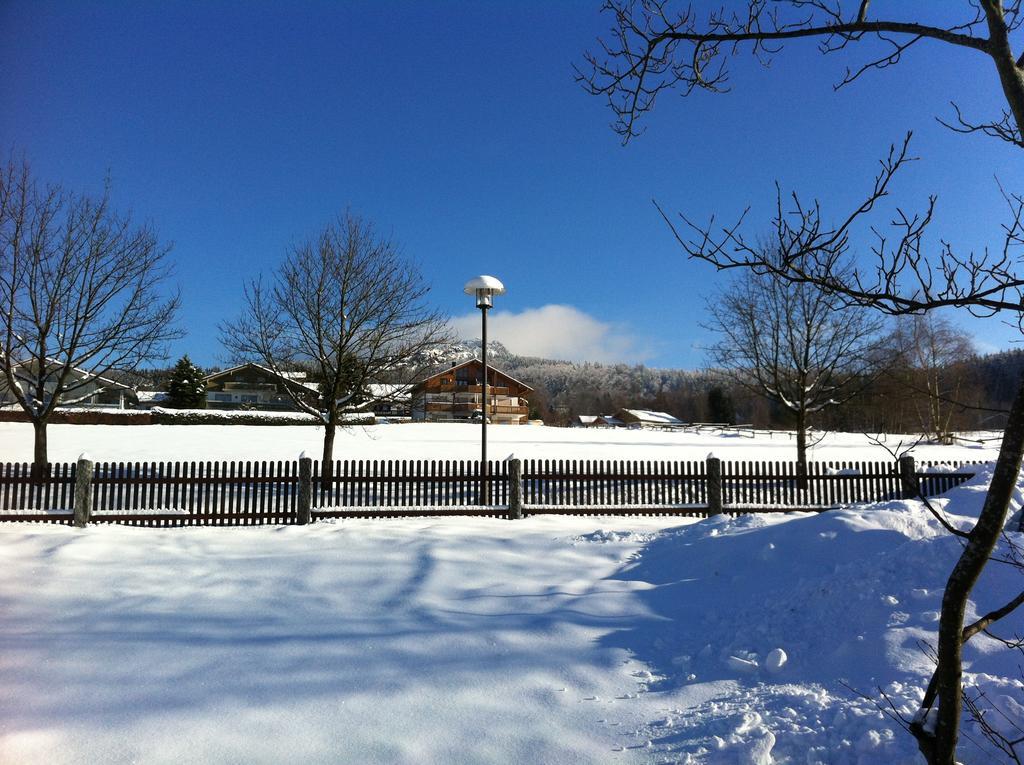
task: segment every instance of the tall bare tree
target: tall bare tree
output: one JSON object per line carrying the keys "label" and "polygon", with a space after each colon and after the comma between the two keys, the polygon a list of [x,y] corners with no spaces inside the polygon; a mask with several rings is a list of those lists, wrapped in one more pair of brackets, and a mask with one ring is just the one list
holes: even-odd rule
{"label": "tall bare tree", "polygon": [[[1024,147],[1024,54],[1021,50],[1022,1],[976,0],[961,3],[958,20],[946,23],[918,22],[901,17],[875,18],[870,0],[848,3],[837,0],[748,1],[740,11],[716,10],[702,16],[691,6],[668,0],[608,0],[604,8],[614,18],[610,39],[578,69],[578,79],[588,92],[606,98],[616,117],[614,128],[626,141],[640,133],[638,120],[653,107],[662,91],[721,91],[727,88],[729,55],[748,49],[765,64],[790,40],[813,40],[824,54],[859,50],[869,40],[867,59],[849,68],[836,87],[842,88],[868,72],[897,65],[908,48],[926,42],[983,55],[992,63],[1003,99],[998,116],[978,119],[965,116],[957,105],[943,124],[958,132],[990,136],[1017,147]],[[817,203],[805,204],[795,193],[787,202],[778,191],[772,246],[765,250],[759,237],[747,233],[743,214],[725,227],[695,222],[684,216],[672,229],[687,254],[722,268],[748,268],[793,282],[815,285],[848,301],[897,315],[953,306],[986,315],[1007,311],[1021,322],[1024,285],[1016,250],[1024,243],[1024,196],[1000,189],[1010,211],[998,250],[962,253],[947,243],[927,244],[924,237],[936,209],[933,195],[918,213],[896,210],[891,219],[892,234],[884,234],[884,225],[875,225],[874,266],[858,270],[850,245],[852,229],[866,219],[889,193],[893,178],[908,161],[909,137],[891,148],[862,203],[830,224]],[[972,624],[964,625],[968,600],[1001,535],[1024,454],[1024,378],[1011,407],[990,488],[977,523],[964,537],[964,548],[946,583],[940,617],[935,669],[917,715],[908,726],[927,762],[954,765],[963,707],[962,645],[1024,603],[1024,592]],[[948,19],[950,4],[915,5],[916,14]]]}
{"label": "tall bare tree", "polygon": [[917,415],[921,431],[937,441],[948,441],[955,414],[965,410],[972,375],[967,362],[975,355],[974,345],[970,337],[946,318],[931,313],[899,317],[893,337],[899,355],[893,373],[899,383],[907,390]]}
{"label": "tall bare tree", "polygon": [[862,391],[875,373],[879,356],[876,351],[882,320],[864,309],[845,307],[839,299],[807,285],[794,285],[773,277],[747,272],[707,303],[713,320],[708,326],[719,338],[708,350],[712,364],[735,382],[777,403],[793,415],[796,426],[798,466],[806,469],[809,420],[814,414],[843,404]]}
{"label": "tall bare tree", "polygon": [[73,404],[102,390],[111,372],[134,367],[147,360],[164,358],[164,343],[182,335],[172,322],[179,305],[178,295],[167,293],[169,247],[159,245],[154,231],[110,210],[108,187],[99,198],[71,193],[55,185],[40,185],[32,176],[28,163],[9,162],[0,172],[0,366],[3,376],[1,389],[27,413],[34,427],[34,463],[37,473],[47,464],[47,425],[57,405]]}
{"label": "tall bare tree", "polygon": [[367,396],[369,383],[385,381],[404,387],[412,384],[432,362],[427,351],[450,339],[446,319],[426,304],[429,289],[415,264],[403,255],[391,240],[378,234],[372,224],[346,212],[324,227],[316,236],[290,249],[268,284],[257,278],[246,286],[246,309],[236,321],[221,325],[221,341],[235,359],[259,362],[280,375],[296,369],[307,369],[321,386],[320,402],[314,404],[289,387],[288,392],[297,408],[319,418],[325,429],[322,458],[322,475],[325,486],[331,480],[336,429],[344,424],[346,407]]}

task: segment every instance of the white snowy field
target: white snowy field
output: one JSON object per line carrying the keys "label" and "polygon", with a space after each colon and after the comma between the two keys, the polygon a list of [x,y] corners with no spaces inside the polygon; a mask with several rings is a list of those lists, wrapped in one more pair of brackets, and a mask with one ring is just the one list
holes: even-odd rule
{"label": "white snowy field", "polygon": [[[913,715],[931,667],[925,646],[933,641],[944,581],[961,547],[917,502],[901,501],[829,511],[696,519],[588,518],[347,520],[288,527],[146,529],[102,525],[81,529],[18,523],[0,526],[0,763],[530,763],[839,763],[918,763],[914,741],[861,692],[878,700],[880,687],[905,716]],[[50,428],[51,460],[70,460],[85,450],[96,460],[267,459],[317,453],[320,431],[310,427],[56,426]],[[785,435],[755,439],[657,432],[490,428],[492,455],[576,459],[702,459],[711,451],[724,459],[792,459],[793,444]],[[338,442],[338,457],[474,458],[478,429],[459,425],[392,425],[346,431]],[[967,647],[965,680],[972,693],[984,691],[1000,727],[1024,726],[1024,691],[1018,654],[981,635]],[[1020,574],[1008,566],[991,565],[976,589],[971,616],[1002,604],[1020,590]],[[978,512],[989,473],[982,473],[938,502],[955,524],[967,525]],[[888,455],[859,436],[835,434],[816,447],[815,459],[884,460]],[[29,426],[0,424],[1,459],[27,459],[32,451]],[[917,447],[919,459],[991,459],[997,443],[982,447]],[[968,765],[996,762],[968,723],[961,758]],[[996,632],[1024,635],[1024,617],[1013,615]]]}
{"label": "white snowy field", "polygon": [[[917,763],[913,740],[858,692],[876,696],[882,687],[905,715],[912,715],[930,666],[921,644],[933,641],[943,582],[960,546],[915,502],[892,502],[825,513],[682,519],[591,518],[351,520],[294,527],[148,529],[98,525],[82,530],[22,523],[0,525],[0,762],[9,763],[600,763]],[[1019,655],[982,636],[967,648],[967,685],[984,691],[1000,713],[998,723],[1024,725],[1024,696]],[[1019,574],[1005,566],[990,566],[976,592],[974,612],[1001,604],[1020,587]],[[979,507],[985,475],[940,501],[955,522],[966,523]],[[961,757],[969,765],[995,761],[967,740]],[[1015,615],[999,631],[1024,633],[1024,621]]]}
{"label": "white snowy field", "polygon": [[[317,459],[322,449],[323,429],[313,426],[152,425],[148,426],[52,425],[47,428],[51,462],[74,461],[84,450],[96,461],[241,460],[295,459],[303,452]],[[488,458],[498,460],[511,456],[546,459],[703,460],[711,451],[724,460],[795,460],[795,442],[792,432],[757,432],[753,438],[745,435],[616,429],[559,428],[539,426],[493,426],[488,429]],[[480,427],[467,424],[411,423],[340,428],[335,443],[336,459],[479,459]],[[861,434],[830,433],[810,450],[812,460],[890,460],[890,454]],[[913,450],[918,459],[975,460],[995,459],[999,441],[989,440],[985,444],[963,442],[955,446],[920,445]],[[0,461],[27,461],[32,459],[33,432],[31,425],[23,423],[0,423]],[[909,439],[905,436],[888,436],[891,447]],[[977,435],[990,440],[994,433]]]}

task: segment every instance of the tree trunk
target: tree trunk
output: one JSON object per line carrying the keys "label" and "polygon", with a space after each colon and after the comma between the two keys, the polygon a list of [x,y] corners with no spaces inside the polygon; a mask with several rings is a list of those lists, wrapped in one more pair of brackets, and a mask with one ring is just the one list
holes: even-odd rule
{"label": "tree trunk", "polygon": [[940,412],[941,404],[941,396],[938,376],[938,372],[934,372],[934,378],[929,380],[928,385],[929,409],[929,428],[931,432],[935,436],[936,442],[941,444],[943,441],[943,431]]}
{"label": "tree trunk", "polygon": [[925,719],[919,719],[911,724],[911,729],[926,760],[934,765],[954,765],[962,708],[962,638],[966,606],[973,588],[988,561],[1002,531],[1012,494],[1017,481],[1024,452],[1024,378],[1022,378],[1009,414],[991,484],[977,523],[971,532],[963,551],[948,579],[943,598],[939,626],[936,669],[922,705],[922,711],[926,711],[939,701],[934,733],[925,730]]}
{"label": "tree trunk", "polygon": [[337,417],[336,413],[332,412],[328,416],[328,420],[325,426],[325,430],[321,466],[321,485],[325,490],[330,491],[333,474],[333,453],[337,422]]}
{"label": "tree trunk", "polygon": [[808,485],[807,474],[807,459],[806,455],[807,449],[807,416],[805,410],[801,409],[796,412],[797,467],[797,488],[801,491],[805,491]]}
{"label": "tree trunk", "polygon": [[984,0],[983,5],[990,34],[988,52],[996,66],[1003,92],[1009,106],[1019,133],[1024,133],[1024,76],[1017,66],[1009,40],[1009,31],[1006,26],[1006,21],[1000,0]]}
{"label": "tree trunk", "polygon": [[47,434],[46,430],[47,424],[45,420],[33,420],[34,436],[34,451],[32,471],[32,477],[34,481],[41,483],[43,479],[46,466],[48,462],[47,445]]}

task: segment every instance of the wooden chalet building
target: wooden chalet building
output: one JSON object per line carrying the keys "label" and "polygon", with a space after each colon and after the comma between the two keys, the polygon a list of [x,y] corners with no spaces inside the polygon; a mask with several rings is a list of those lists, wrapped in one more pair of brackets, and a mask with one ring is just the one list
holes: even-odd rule
{"label": "wooden chalet building", "polygon": [[288,392],[289,388],[302,400],[315,407],[320,397],[318,385],[306,381],[306,373],[298,372],[279,374],[270,369],[254,363],[247,363],[203,377],[206,388],[206,401],[208,409],[240,409],[245,408],[274,411],[294,411],[298,409]]}
{"label": "wooden chalet building", "polygon": [[[472,359],[435,374],[416,384],[412,390],[412,417],[413,421],[438,422],[464,422],[479,421],[483,414],[482,390],[483,376],[483,363],[477,359]],[[527,399],[533,388],[500,371],[488,366],[488,389],[487,416],[492,424],[526,424],[529,414],[529,404]]]}

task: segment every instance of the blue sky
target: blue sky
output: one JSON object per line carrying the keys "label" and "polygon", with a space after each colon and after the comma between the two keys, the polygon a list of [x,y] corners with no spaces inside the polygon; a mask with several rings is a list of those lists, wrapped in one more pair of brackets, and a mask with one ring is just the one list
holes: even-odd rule
{"label": "blue sky", "polygon": [[[996,247],[1004,212],[994,177],[1010,189],[1024,190],[1020,151],[987,138],[955,136],[935,122],[954,98],[971,115],[996,114],[1001,104],[994,71],[981,56],[930,43],[912,49],[898,67],[871,74],[836,94],[831,86],[859,56],[819,56],[811,44],[792,45],[765,71],[746,56],[736,59],[730,94],[663,97],[643,136],[624,147],[608,126],[613,115],[573,81],[572,65],[608,26],[596,2],[352,2],[348,3],[16,2],[0,2],[0,146],[30,160],[37,176],[77,190],[98,190],[109,171],[116,206],[152,224],[171,243],[184,302],[182,323],[189,335],[170,350],[207,365],[221,361],[216,324],[238,314],[245,278],[271,272],[289,245],[312,234],[345,207],[373,221],[421,265],[435,304],[472,332],[472,305],[460,288],[473,274],[494,273],[509,287],[494,311],[494,336],[519,352],[660,366],[701,367],[708,333],[700,327],[704,301],[723,281],[709,266],[685,260],[650,200],[698,218],[730,218],[751,204],[753,220],[769,220],[776,180],[839,213],[858,201],[888,145],[914,129],[914,153],[922,157],[898,183],[894,201],[915,206],[931,192],[939,194],[937,233],[962,249]],[[1020,333],[995,320],[964,320],[984,351],[1010,347]]]}

